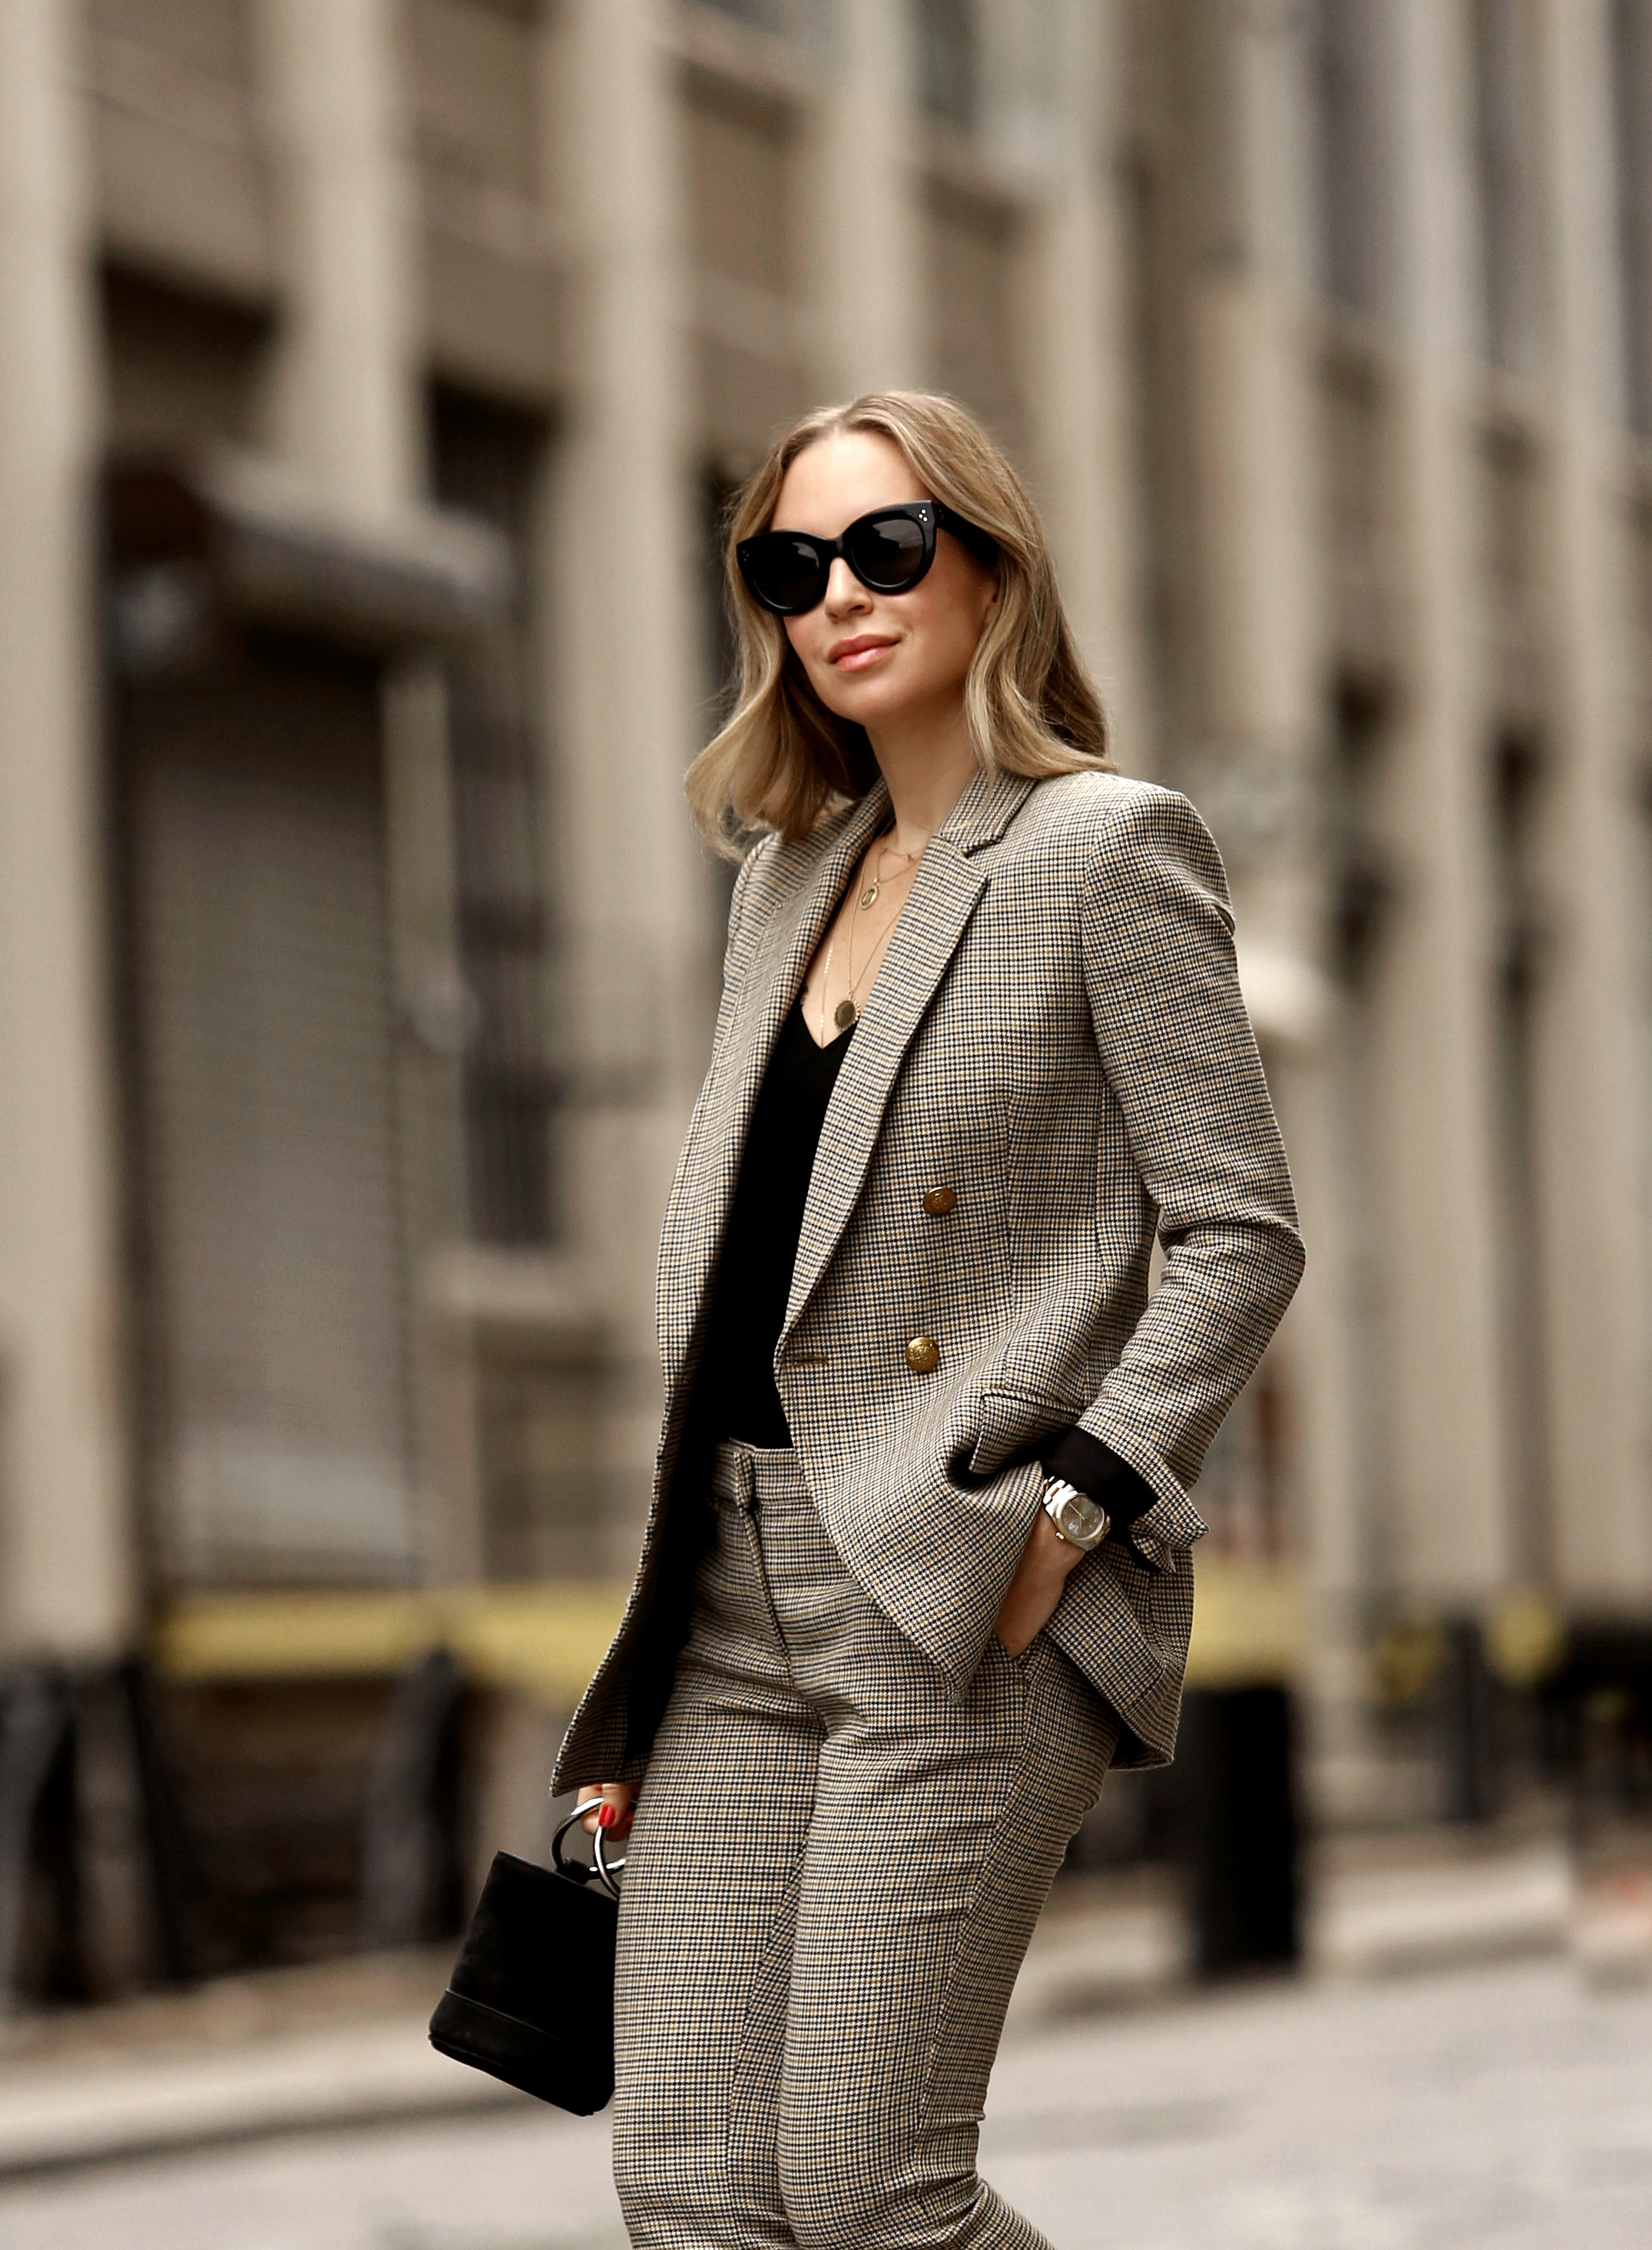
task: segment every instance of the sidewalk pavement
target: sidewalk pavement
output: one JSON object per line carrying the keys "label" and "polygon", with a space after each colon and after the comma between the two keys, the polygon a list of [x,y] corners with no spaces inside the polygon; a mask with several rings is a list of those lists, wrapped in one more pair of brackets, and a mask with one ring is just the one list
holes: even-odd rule
{"label": "sidewalk pavement", "polygon": [[[0,2025],[0,2179],[269,2136],[532,2105],[492,2080],[435,2055],[424,2031],[453,1956],[450,1947],[221,1981],[198,1991]],[[1321,1977],[1365,1978],[1490,1957],[1557,1952],[1566,1946],[1573,1927],[1573,1883],[1566,1852],[1552,1839],[1490,1847],[1456,1837],[1433,1837],[1385,1853],[1331,1853],[1318,1874],[1306,1926],[1308,1971]],[[1066,2019],[1162,1998],[1188,1982],[1187,1928],[1173,1881],[1149,1874],[1074,1877],[1058,1885],[1016,1989],[1006,2039],[1044,2035]]]}

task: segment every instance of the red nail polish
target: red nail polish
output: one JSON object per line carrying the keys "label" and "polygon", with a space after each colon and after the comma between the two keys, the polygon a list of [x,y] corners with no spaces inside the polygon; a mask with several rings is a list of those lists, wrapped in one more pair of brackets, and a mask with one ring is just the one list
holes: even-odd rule
{"label": "red nail polish", "polygon": [[606,1829],[613,1825],[617,1818],[616,1808],[610,1804],[604,1803],[598,1812],[598,1825],[599,1828]]}

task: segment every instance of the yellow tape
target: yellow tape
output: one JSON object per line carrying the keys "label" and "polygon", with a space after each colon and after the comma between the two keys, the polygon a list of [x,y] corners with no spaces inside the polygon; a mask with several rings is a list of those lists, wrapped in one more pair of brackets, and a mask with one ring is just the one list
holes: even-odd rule
{"label": "yellow tape", "polygon": [[600,1660],[623,1609],[625,1587],[614,1584],[570,1581],[519,1585],[414,1590],[223,1594],[190,1598],[168,1608],[158,1622],[152,1646],[157,1667],[166,1677],[192,1681],[370,1676],[392,1672],[433,1647],[449,1648],[470,1676],[488,1685],[518,1687],[561,1708],[575,1701]]}
{"label": "yellow tape", "polygon": [[[600,1660],[622,1612],[626,1589],[612,1582],[559,1581],[515,1585],[414,1590],[223,1594],[190,1598],[169,1607],[158,1621],[153,1645],[157,1668],[167,1677],[189,1681],[342,1677],[391,1674],[433,1647],[449,1648],[470,1677],[486,1685],[520,1688],[556,1708],[575,1702]],[[1199,1559],[1196,1563],[1196,1603],[1186,1681],[1193,1688],[1217,1688],[1289,1681],[1299,1668],[1305,1641],[1304,1592],[1297,1576],[1286,1568]]]}
{"label": "yellow tape", "polygon": [[1216,1556],[1207,1560],[1196,1554],[1194,1618],[1186,1677],[1190,1688],[1217,1688],[1290,1683],[1300,1667],[1306,1643],[1305,1591],[1297,1573],[1283,1565],[1241,1564]]}

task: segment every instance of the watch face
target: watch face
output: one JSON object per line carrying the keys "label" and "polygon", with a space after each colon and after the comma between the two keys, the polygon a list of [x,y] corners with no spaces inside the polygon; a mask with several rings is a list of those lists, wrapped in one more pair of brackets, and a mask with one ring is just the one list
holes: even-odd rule
{"label": "watch face", "polygon": [[1106,1522],[1105,1512],[1096,1502],[1085,1495],[1075,1494],[1068,1497],[1061,1505],[1059,1529],[1076,1544],[1083,1545],[1095,1540]]}

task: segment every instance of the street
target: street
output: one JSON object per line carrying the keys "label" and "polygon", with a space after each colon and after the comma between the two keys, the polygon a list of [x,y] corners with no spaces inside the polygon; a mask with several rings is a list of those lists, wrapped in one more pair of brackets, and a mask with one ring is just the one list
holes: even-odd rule
{"label": "street", "polygon": [[[1019,2033],[1002,2051],[983,2141],[983,2170],[1066,2250],[1641,2250],[1652,2234],[1652,1987],[1592,1991],[1568,1959],[1550,1957],[1374,1983],[1317,1982],[1246,1988]],[[605,2121],[576,2121],[525,2105],[475,2116],[287,2139],[39,2176],[0,2188],[0,2236],[9,2250],[622,2250],[626,2240],[607,2177]]]}

